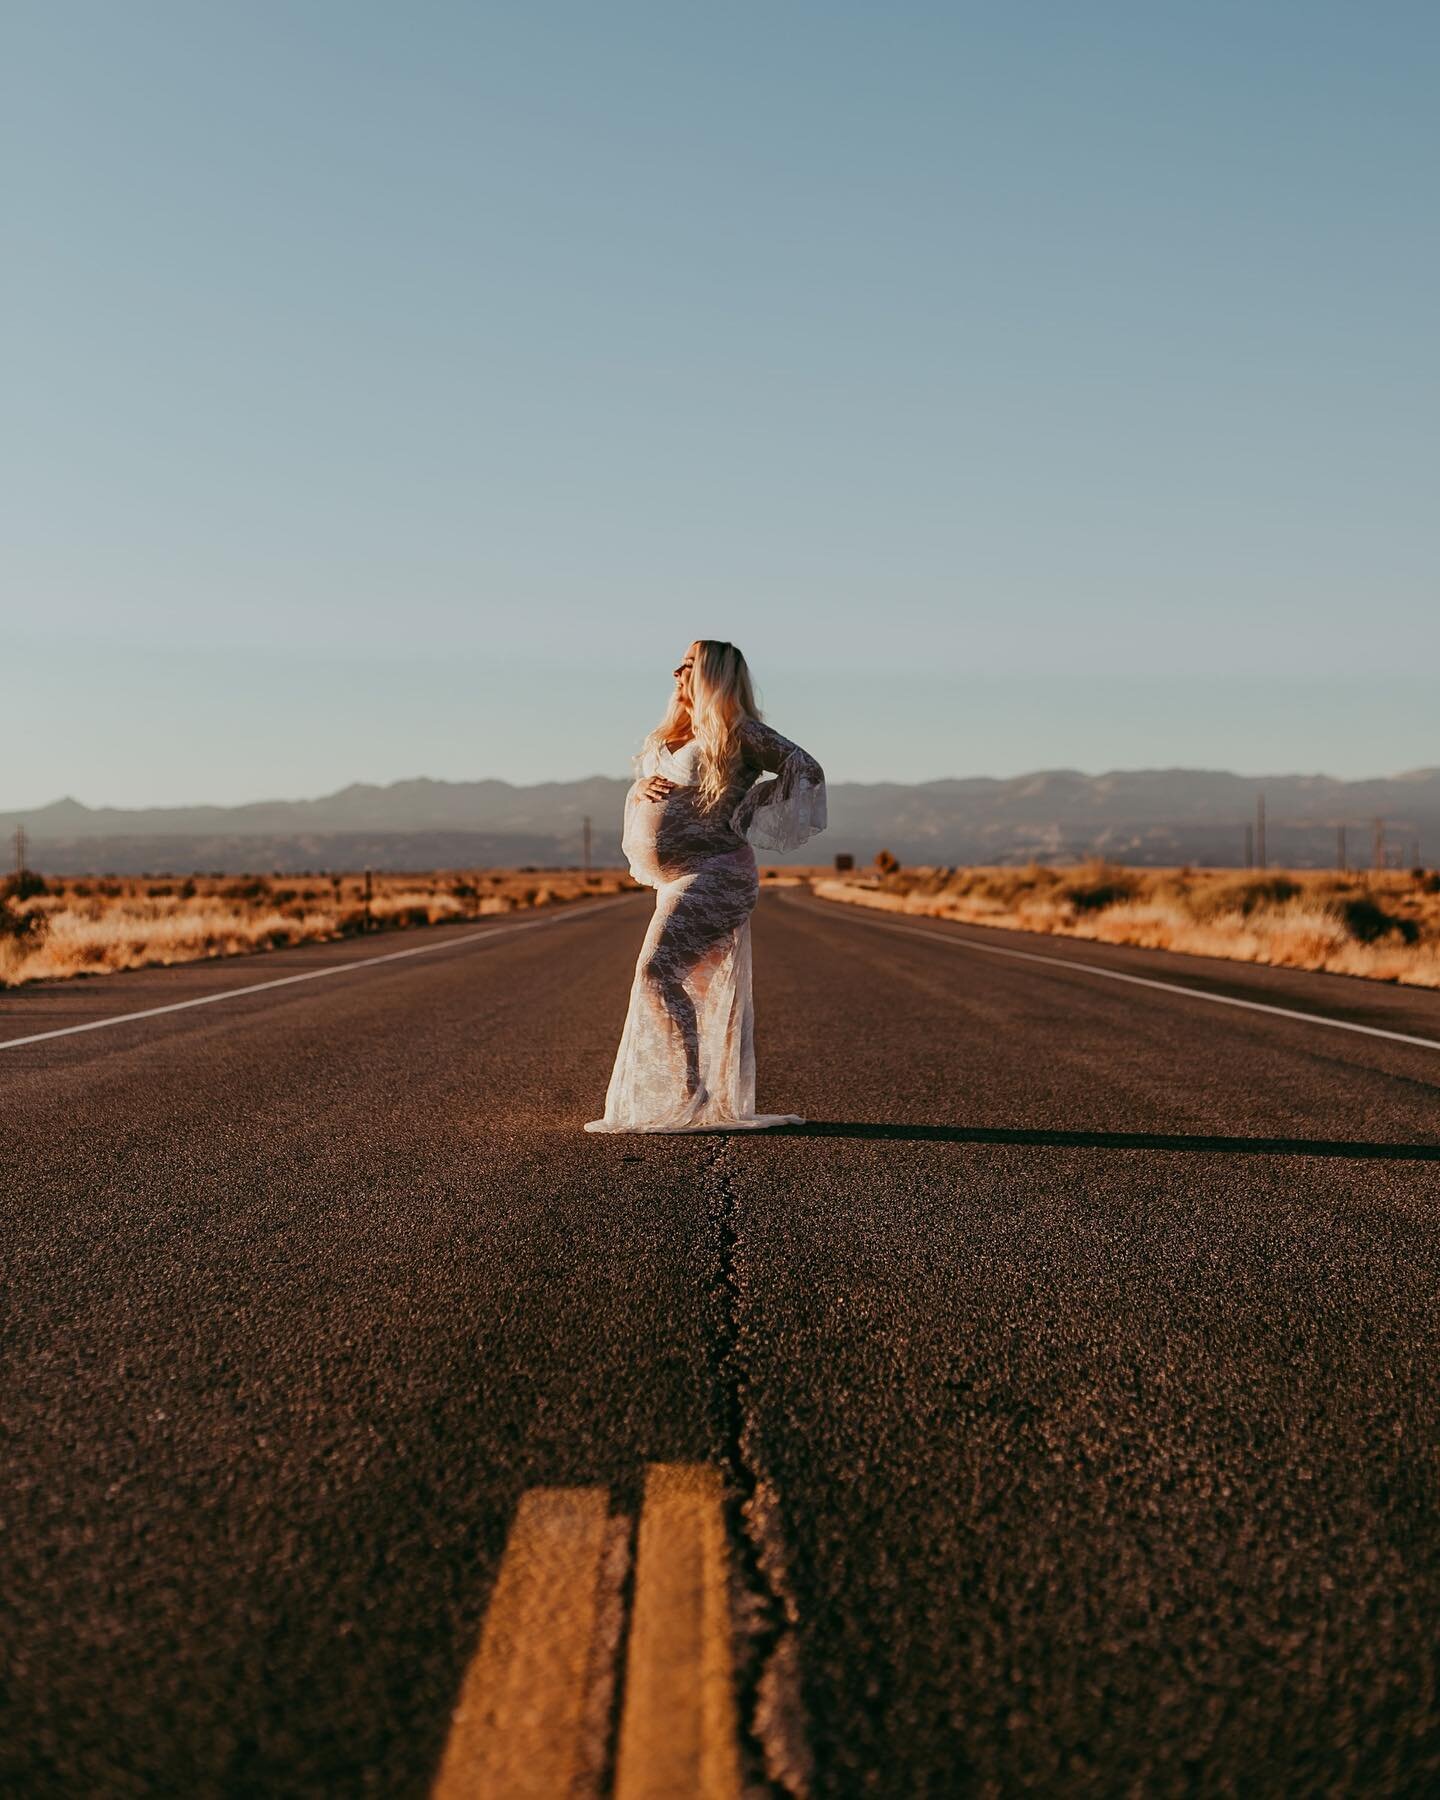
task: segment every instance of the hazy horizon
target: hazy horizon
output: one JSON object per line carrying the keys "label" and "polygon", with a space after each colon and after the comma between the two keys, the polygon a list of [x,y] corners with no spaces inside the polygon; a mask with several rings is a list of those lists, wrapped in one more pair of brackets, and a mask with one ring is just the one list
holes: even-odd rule
{"label": "hazy horizon", "polygon": [[[1050,775],[1075,775],[1089,781],[1129,775],[1195,775],[1230,776],[1247,781],[1331,780],[1339,782],[1396,781],[1437,772],[1440,762],[1399,769],[1366,771],[1342,777],[1326,769],[1281,768],[1245,770],[1215,765],[1163,763],[1089,768],[1067,764],[1034,765],[1002,775],[983,770],[897,782],[883,777],[848,777],[844,785],[873,786],[887,785],[922,786],[937,782],[987,780],[1003,782]],[[513,782],[504,777],[484,774],[437,776],[420,771],[400,774],[381,781],[357,780],[326,789],[296,793],[262,792],[231,801],[216,801],[204,797],[152,802],[95,802],[73,792],[58,793],[32,805],[0,806],[0,819],[36,811],[70,800],[95,811],[114,806],[121,810],[167,810],[211,806],[227,807],[315,802],[356,787],[390,788],[427,780],[456,786],[472,782],[497,782],[516,788],[576,785],[593,780],[628,781],[628,772],[596,769],[584,773],[545,777],[533,782]]]}

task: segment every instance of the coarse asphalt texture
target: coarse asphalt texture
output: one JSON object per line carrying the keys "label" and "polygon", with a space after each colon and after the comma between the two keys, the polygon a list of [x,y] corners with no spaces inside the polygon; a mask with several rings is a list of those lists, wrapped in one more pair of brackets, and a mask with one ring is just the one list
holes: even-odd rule
{"label": "coarse asphalt texture", "polygon": [[[798,1685],[788,1779],[813,1795],[1418,1795],[1440,1791],[1440,1420],[1437,1416],[1440,996],[1349,980],[860,913],[790,888],[765,893],[754,917],[760,1107],[804,1113],[806,1126],[770,1133],[651,1138],[584,1134],[600,1111],[649,898],[575,906],[530,932],[447,927],[0,994],[4,1305],[0,1788],[21,1795],[425,1795],[519,1500],[531,1487],[603,1483],[633,1515],[648,1462],[699,1462],[725,1472],[737,1596],[737,1677],[748,1779],[766,1792],[762,1671],[787,1635]],[[12,1048],[4,1041],[434,941],[434,952]],[[1318,1015],[1299,1021],[1097,977],[1082,962]],[[1322,1026],[1319,1015],[1427,1038],[1435,1050]],[[980,944],[1040,952],[1074,968],[988,954]]]}

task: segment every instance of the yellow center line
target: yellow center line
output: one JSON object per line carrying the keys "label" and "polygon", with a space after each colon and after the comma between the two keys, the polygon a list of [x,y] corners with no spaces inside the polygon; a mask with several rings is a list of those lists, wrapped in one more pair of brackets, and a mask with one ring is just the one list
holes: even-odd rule
{"label": "yellow center line", "polygon": [[623,1568],[615,1549],[627,1534],[627,1522],[609,1518],[609,1496],[602,1488],[536,1489],[523,1495],[511,1530],[477,1652],[466,1674],[431,1800],[543,1800],[594,1792],[600,1777],[618,1627],[619,1589]]}
{"label": "yellow center line", "polygon": [[[431,1800],[582,1800],[599,1796],[608,1760],[631,1519],[610,1515],[606,1489],[531,1489],[520,1501],[485,1618],[480,1645],[465,1675]],[[613,1792],[616,1800],[740,1800],[741,1780],[722,1472],[699,1465],[652,1464],[646,1473]]]}
{"label": "yellow center line", "polygon": [[671,1800],[678,1795],[703,1800],[739,1800],[740,1783],[722,1482],[719,1470],[691,1465],[650,1465],[638,1537],[636,1576],[615,1787],[616,1800]]}

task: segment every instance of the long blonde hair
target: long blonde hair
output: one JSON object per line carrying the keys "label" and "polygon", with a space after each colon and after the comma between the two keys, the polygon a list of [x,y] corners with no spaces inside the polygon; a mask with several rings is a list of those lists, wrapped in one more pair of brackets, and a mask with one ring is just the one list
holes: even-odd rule
{"label": "long blonde hair", "polygon": [[688,726],[699,747],[697,762],[697,786],[702,805],[707,809],[717,804],[727,789],[739,759],[739,726],[743,718],[760,719],[751,678],[743,653],[730,642],[697,639],[693,645],[694,658],[691,674],[692,700],[688,708],[675,692],[664,716],[645,741],[647,748],[659,746]]}

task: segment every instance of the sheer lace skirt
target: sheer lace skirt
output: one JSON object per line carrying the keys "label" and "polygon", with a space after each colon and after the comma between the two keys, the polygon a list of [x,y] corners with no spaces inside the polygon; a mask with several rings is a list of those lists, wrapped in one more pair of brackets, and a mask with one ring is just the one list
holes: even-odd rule
{"label": "sheer lace skirt", "polygon": [[754,854],[750,846],[706,860],[690,874],[658,885],[656,904],[636,966],[627,1015],[606,1098],[604,1117],[584,1127],[594,1132],[669,1132],[741,1129],[804,1122],[798,1115],[756,1115],[750,919],[760,889]]}

